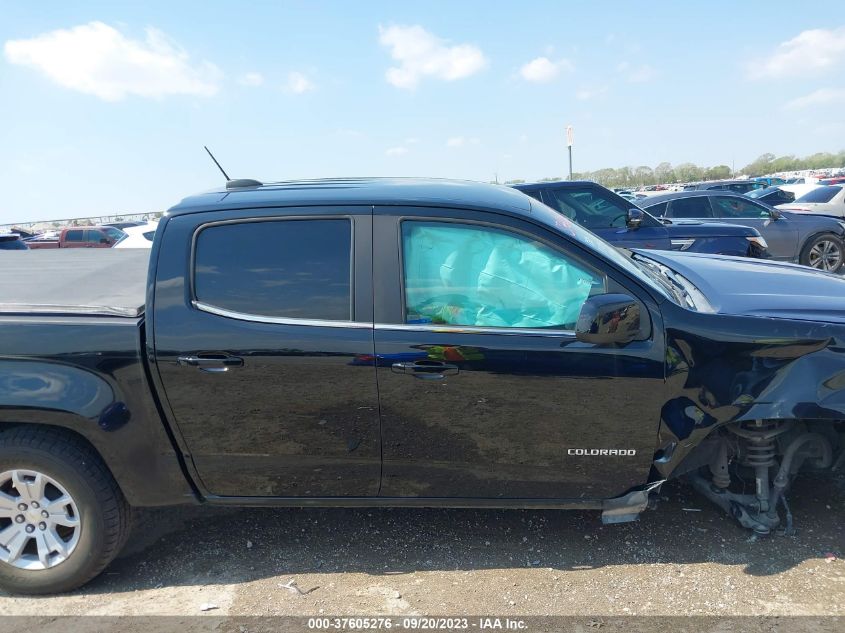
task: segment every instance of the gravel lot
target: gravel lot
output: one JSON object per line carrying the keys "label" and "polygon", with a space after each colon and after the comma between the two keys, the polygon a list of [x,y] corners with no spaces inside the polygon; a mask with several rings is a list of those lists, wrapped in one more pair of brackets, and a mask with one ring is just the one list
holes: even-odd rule
{"label": "gravel lot", "polygon": [[216,617],[224,616],[394,614],[627,616],[632,615],[845,615],[845,521],[845,479],[803,479],[790,494],[799,532],[795,537],[776,536],[757,541],[680,483],[664,486],[657,508],[646,513],[638,523],[603,527],[596,512],[374,509],[221,509],[196,507],[142,512],[128,550],[99,578],[77,593],[53,597],[29,598],[0,595],[0,615],[164,615]]}

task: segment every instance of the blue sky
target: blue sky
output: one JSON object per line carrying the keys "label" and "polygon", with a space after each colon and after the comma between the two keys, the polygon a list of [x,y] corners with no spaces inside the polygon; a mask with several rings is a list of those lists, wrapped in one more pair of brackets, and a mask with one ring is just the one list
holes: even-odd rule
{"label": "blue sky", "polygon": [[0,186],[0,223],[165,209],[187,194],[213,187],[222,180],[201,148],[208,143],[231,176],[266,180],[351,175],[441,176],[482,180],[533,179],[566,173],[565,125],[575,126],[575,171],[625,165],[654,165],[661,161],[744,165],[764,152],[804,154],[845,148],[845,19],[840,2],[817,2],[799,11],[794,2],[710,2],[705,11],[677,2],[303,2],[224,3],[220,2],[0,2]]}

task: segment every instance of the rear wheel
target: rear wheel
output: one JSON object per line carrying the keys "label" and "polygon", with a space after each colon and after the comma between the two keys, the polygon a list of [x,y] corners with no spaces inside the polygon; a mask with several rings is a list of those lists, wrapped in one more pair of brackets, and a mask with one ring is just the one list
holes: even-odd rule
{"label": "rear wheel", "polygon": [[78,438],[61,430],[39,427],[16,427],[0,435],[0,588],[14,593],[41,594],[72,590],[84,584],[100,573],[119,551],[128,533],[128,506],[111,474],[93,449]]}
{"label": "rear wheel", "polygon": [[845,262],[845,245],[841,239],[832,234],[824,234],[813,238],[804,247],[799,260],[801,264],[825,271],[835,273],[840,272]]}

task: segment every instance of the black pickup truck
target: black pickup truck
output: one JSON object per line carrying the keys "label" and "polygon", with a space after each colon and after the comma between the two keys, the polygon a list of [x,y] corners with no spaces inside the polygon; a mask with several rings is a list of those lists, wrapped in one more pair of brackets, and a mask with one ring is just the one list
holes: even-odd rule
{"label": "black pickup truck", "polygon": [[672,252],[618,250],[543,204],[511,188],[456,181],[350,179],[276,183],[237,183],[181,202],[163,217],[150,254],[127,251],[0,252],[0,587],[14,592],[45,593],[76,588],[101,572],[120,549],[128,535],[130,507],[193,503],[277,506],[435,506],[599,509],[608,524],[636,519],[663,481],[682,476],[748,528],[762,534],[790,525],[782,513],[793,477],[801,470],[828,473],[843,461],[845,406],[845,279],[801,267],[751,259]]}

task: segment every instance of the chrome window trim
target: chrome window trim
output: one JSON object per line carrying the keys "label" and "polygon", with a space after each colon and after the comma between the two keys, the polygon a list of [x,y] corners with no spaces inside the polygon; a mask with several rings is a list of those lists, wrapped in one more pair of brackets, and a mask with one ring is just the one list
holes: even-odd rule
{"label": "chrome window trim", "polygon": [[191,304],[197,310],[216,315],[237,320],[260,323],[283,325],[310,326],[339,328],[372,329],[373,325],[369,323],[342,320],[338,321],[332,320],[309,319],[265,316],[253,314],[242,313],[228,310],[204,303],[197,300],[192,300]]}
{"label": "chrome window trim", "polygon": [[510,336],[561,337],[576,338],[575,330],[532,328],[516,328],[450,325],[406,324],[385,324],[379,323],[374,326],[374,330],[387,331],[414,331],[449,334],[490,334]]}
{"label": "chrome window trim", "polygon": [[195,309],[218,316],[242,321],[281,325],[361,329],[373,329],[381,331],[412,331],[451,334],[490,334],[512,336],[558,337],[575,338],[575,332],[571,330],[560,330],[525,328],[505,328],[446,325],[370,323],[347,321],[339,321],[263,316],[237,312],[227,310],[193,300],[192,305]]}

